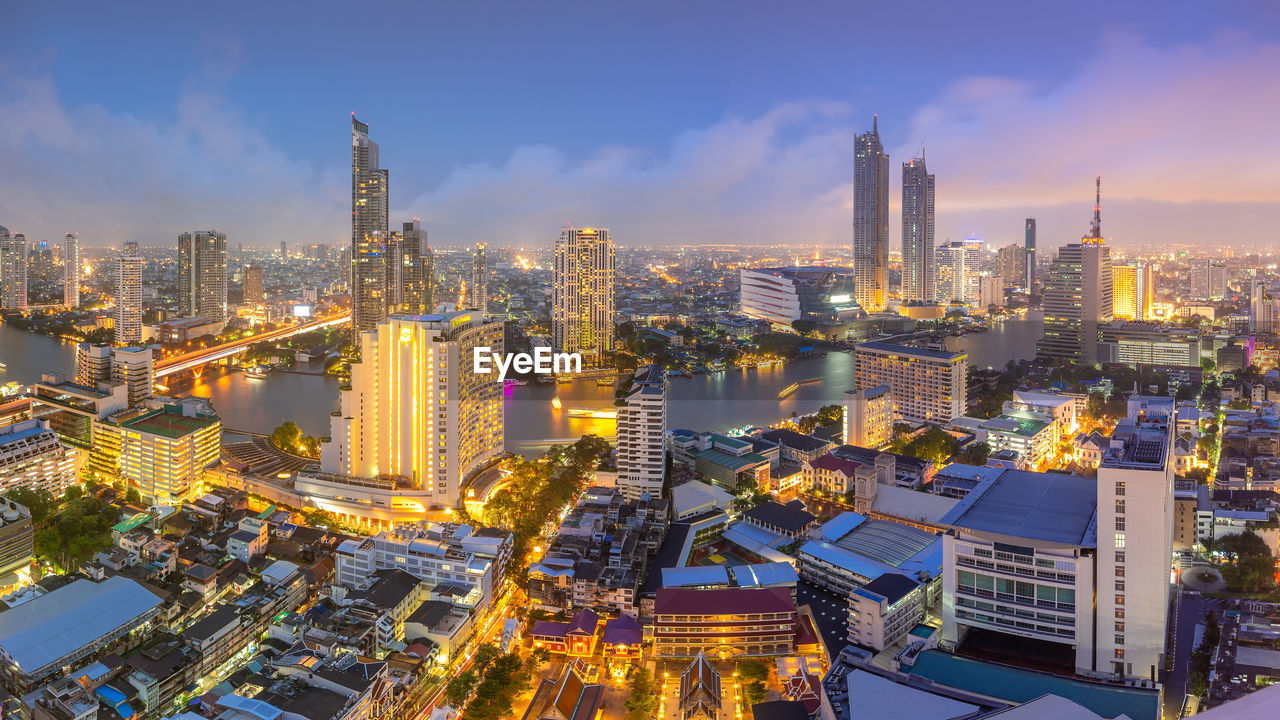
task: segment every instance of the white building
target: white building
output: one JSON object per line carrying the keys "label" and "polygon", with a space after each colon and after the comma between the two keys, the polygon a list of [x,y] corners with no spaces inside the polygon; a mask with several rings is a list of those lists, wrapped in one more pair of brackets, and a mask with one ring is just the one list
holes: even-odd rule
{"label": "white building", "polygon": [[117,382],[126,385],[129,406],[138,406],[153,395],[153,356],[151,350],[146,348],[114,348],[105,344],[79,343],[76,352],[76,383],[93,389],[103,382]]}
{"label": "white building", "polygon": [[61,497],[67,487],[77,483],[78,477],[74,451],[64,446],[52,430],[48,421],[41,419],[32,419],[0,427],[0,493],[22,487],[47,490],[55,497]]}
{"label": "white building", "polygon": [[944,244],[937,251],[937,296],[940,303],[957,302],[972,305],[978,304],[979,286],[978,282],[983,241],[977,238],[968,238],[962,241],[955,241]]}
{"label": "white building", "polygon": [[474,350],[487,347],[492,353],[502,353],[503,331],[501,322],[487,322],[478,310],[432,315],[392,317],[360,335],[361,361],[353,364],[351,384],[340,391],[341,410],[331,418],[331,441],[322,447],[321,468],[327,476],[300,480],[296,487],[326,509],[360,521],[401,522],[419,518],[431,506],[456,507],[461,500],[460,485],[467,478],[503,452],[502,385],[495,374],[474,373]]}
{"label": "white building", "polygon": [[601,355],[613,351],[615,328],[614,322],[615,306],[614,285],[616,261],[616,247],[608,228],[580,228],[564,226],[554,248],[553,309],[552,315],[553,345],[558,352],[580,352],[585,362],[593,364],[598,363]]}
{"label": "white building", "polygon": [[116,344],[133,345],[142,343],[142,276],[143,258],[138,254],[136,242],[126,243],[126,250],[115,258],[115,314],[114,337]]}
{"label": "white building", "polygon": [[63,250],[64,282],[64,304],[70,309],[77,309],[80,303],[80,278],[81,270],[80,253],[78,241],[78,233],[66,233]]}
{"label": "white building", "polygon": [[665,473],[666,413],[667,408],[665,367],[654,365],[636,371],[632,387],[617,415],[617,485],[628,499],[636,499],[647,493],[654,497],[661,494]]}
{"label": "white building", "polygon": [[472,265],[471,280],[468,289],[468,308],[479,310],[482,314],[487,312],[487,305],[489,297],[488,290],[488,277],[489,273],[487,259],[487,243],[477,243],[473,246],[472,255]]}
{"label": "white building", "polygon": [[891,442],[893,421],[893,399],[890,385],[881,385],[871,388],[847,390],[844,394],[845,405],[843,435],[845,444],[874,449],[883,447]]}
{"label": "white building", "polygon": [[768,321],[774,325],[789,330],[793,321],[805,319],[828,323],[834,323],[855,318],[862,314],[853,296],[854,289],[853,272],[846,268],[819,266],[799,267],[740,269],[740,306],[742,314],[750,318]]}
{"label": "white building", "polygon": [[27,308],[28,284],[28,246],[24,235],[18,234],[11,236],[7,229],[0,227],[0,309],[9,310],[21,310]]}
{"label": "white building", "polygon": [[885,385],[890,386],[895,417],[913,421],[946,422],[963,415],[967,405],[967,354],[911,347],[882,342],[871,342],[858,345],[856,349],[857,365],[857,386],[861,389],[876,388]]}
{"label": "white building", "polygon": [[91,466],[109,477],[119,477],[138,489],[143,499],[153,504],[173,505],[190,499],[199,486],[205,468],[217,463],[220,454],[221,422],[217,416],[200,413],[196,404],[169,404],[160,409],[140,412],[130,411],[94,421]]}

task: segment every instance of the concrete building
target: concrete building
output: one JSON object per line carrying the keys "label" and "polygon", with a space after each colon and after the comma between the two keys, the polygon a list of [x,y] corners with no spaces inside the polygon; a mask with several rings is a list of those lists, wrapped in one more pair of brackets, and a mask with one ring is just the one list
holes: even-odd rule
{"label": "concrete building", "polygon": [[67,233],[64,240],[62,260],[63,264],[64,296],[63,302],[68,308],[73,310],[78,308],[80,303],[80,278],[82,270],[80,252],[78,240],[78,233]]}
{"label": "concrete building", "polygon": [[203,317],[213,321],[225,321],[227,317],[227,286],[226,235],[216,230],[181,233],[178,237],[178,295],[179,315],[185,317]]}
{"label": "concrete building", "polygon": [[937,274],[937,297],[939,302],[944,303],[950,302],[971,305],[978,305],[979,281],[983,240],[973,237],[960,241],[953,241],[945,244],[938,248],[936,256]]}
{"label": "concrete building", "polygon": [[576,227],[567,224],[562,230],[554,246],[553,296],[552,311],[553,347],[557,352],[580,353],[586,364],[598,364],[604,354],[612,352],[614,344],[616,246],[608,228]]}
{"label": "concrete building", "polygon": [[488,284],[489,276],[489,265],[487,259],[487,243],[476,243],[472,249],[471,279],[468,288],[468,295],[467,308],[476,309],[482,313],[487,313],[487,307],[489,296]]}
{"label": "concrete building", "polygon": [[994,276],[982,276],[978,278],[977,306],[978,312],[985,312],[992,306],[999,308],[1005,306],[1005,285],[1003,278]]}
{"label": "concrete building", "polygon": [[25,310],[28,303],[28,246],[25,236],[19,233],[11,236],[7,229],[0,227],[0,310]]}
{"label": "concrete building", "polygon": [[816,266],[812,267],[741,268],[739,295],[741,312],[749,318],[767,321],[777,328],[790,331],[795,320],[806,320],[819,324],[832,324],[856,318],[860,313],[854,298],[854,275],[847,268]]}
{"label": "concrete building", "polygon": [[38,408],[38,415],[49,422],[52,429],[64,443],[86,450],[93,446],[94,421],[103,419],[128,407],[127,386],[117,382],[101,382],[95,387],[69,382],[61,373],[44,373],[39,382],[32,385],[33,407]]}
{"label": "concrete building", "polygon": [[1151,307],[1153,299],[1154,280],[1151,266],[1143,263],[1113,265],[1113,318],[1117,320],[1142,321],[1151,319]]}
{"label": "concrete building", "polygon": [[926,586],[913,578],[895,573],[886,573],[850,593],[848,619],[848,641],[880,652],[905,636],[918,624],[926,618],[927,596]]}
{"label": "concrete building", "polygon": [[789,655],[795,651],[798,613],[790,590],[783,588],[739,588],[696,590],[663,588],[658,590],[654,607],[654,656],[660,658],[696,657],[701,654],[722,658],[752,656]]}
{"label": "concrete building", "polygon": [[1199,332],[1193,329],[1173,328],[1159,322],[1149,322],[1116,320],[1099,327],[1098,362],[1115,362],[1128,364],[1188,366],[1199,366],[1201,353]]}
{"label": "concrete building", "polygon": [[878,448],[885,446],[892,440],[893,412],[893,401],[891,387],[886,384],[871,388],[848,390],[844,393],[845,404],[843,435],[844,443],[861,447]]}
{"label": "concrete building", "polygon": [[421,227],[420,219],[416,219],[403,223],[400,236],[398,280],[399,284],[398,301],[398,313],[410,315],[428,313],[433,309],[434,270],[434,256],[428,245],[428,232]]}
{"label": "concrete building", "polygon": [[169,404],[160,409],[125,413],[94,421],[93,442],[90,466],[106,475],[121,478],[137,489],[144,500],[152,504],[173,505],[190,499],[199,488],[204,469],[218,462],[221,439],[221,420],[216,416],[201,413],[194,403]]}
{"label": "concrete building", "polygon": [[53,431],[48,421],[43,419],[31,419],[0,427],[0,493],[21,487],[46,490],[56,498],[63,495],[67,487],[78,483],[77,465],[74,451],[64,446]]}
{"label": "concrete building", "polygon": [[76,350],[76,383],[87,387],[96,388],[100,383],[109,382],[121,383],[126,386],[128,402],[131,407],[140,405],[153,395],[153,354],[149,348],[115,348],[105,344],[80,343]]}
{"label": "concrete building", "polygon": [[858,345],[856,349],[858,388],[863,390],[889,385],[896,417],[912,421],[946,422],[964,414],[967,403],[967,354],[918,348],[882,342],[871,342]]}
{"label": "concrete building", "polygon": [[143,258],[138,254],[137,242],[129,242],[122,253],[115,258],[114,286],[116,307],[115,312],[114,339],[117,345],[136,345],[142,343],[142,276]]}
{"label": "concrete building", "polygon": [[259,305],[263,303],[265,299],[263,271],[262,267],[257,265],[251,265],[245,268],[245,274],[243,292],[243,301],[245,305]]}
{"label": "concrete building", "polygon": [[617,422],[617,485],[628,499],[638,498],[646,494],[658,497],[661,493],[665,476],[667,397],[666,369],[659,364],[636,370],[631,389],[618,411]]}
{"label": "concrete building", "polygon": [[360,335],[361,361],[352,365],[351,384],[340,390],[341,409],[331,419],[331,441],[322,446],[321,468],[326,477],[316,476],[305,481],[314,502],[323,508],[364,521],[401,522],[418,518],[429,507],[456,507],[461,501],[461,484],[503,452],[502,385],[495,374],[478,374],[473,371],[473,353],[480,347],[501,354],[503,343],[502,323],[485,321],[478,310],[429,315],[392,317]]}
{"label": "concrete building", "polygon": [[934,241],[935,219],[935,177],[927,171],[923,152],[921,157],[902,164],[902,288],[901,295],[903,300],[930,303],[935,301],[937,268],[935,262]]}
{"label": "concrete building", "polygon": [[[34,530],[29,509],[22,505],[8,498],[0,497],[0,588],[4,591],[30,582],[29,574],[34,552]],[[4,451],[3,446],[0,446],[0,456]]]}
{"label": "concrete building", "polygon": [[873,118],[873,129],[855,138],[854,161],[854,198],[853,245],[855,284],[855,302],[868,312],[880,312],[885,308],[889,298],[888,274],[889,206],[889,156],[885,152],[878,133],[878,118]]}
{"label": "concrete building", "polygon": [[1025,221],[1025,230],[1024,245],[1026,266],[1025,279],[1026,283],[1025,290],[1028,297],[1033,294],[1034,283],[1037,278],[1036,273],[1037,264],[1036,245],[1036,220],[1028,217]]}
{"label": "concrete building", "polygon": [[999,249],[997,259],[998,275],[1003,282],[1003,286],[1021,289],[1025,291],[1026,287],[1027,257],[1027,252],[1025,248],[1015,243]]}
{"label": "concrete building", "polygon": [[[352,114],[352,212],[351,269],[352,327],[356,333],[372,330],[388,316],[388,292],[387,241],[390,231],[388,216],[389,210],[389,175],[387,170],[379,167],[379,146],[369,138],[369,124],[358,121]],[[281,256],[285,254],[282,241]]]}

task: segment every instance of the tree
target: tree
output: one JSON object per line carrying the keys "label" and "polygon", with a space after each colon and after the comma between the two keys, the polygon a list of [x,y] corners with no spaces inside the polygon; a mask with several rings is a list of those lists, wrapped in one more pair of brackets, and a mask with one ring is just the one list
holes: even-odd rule
{"label": "tree", "polygon": [[645,667],[639,666],[632,673],[630,684],[630,692],[624,703],[626,720],[650,720],[656,716],[659,705],[659,689],[653,677]]}
{"label": "tree", "polygon": [[473,659],[473,663],[472,667],[479,673],[484,674],[496,659],[502,654],[498,647],[491,643],[486,643],[478,648]]}
{"label": "tree", "polygon": [[449,705],[455,708],[462,708],[465,704],[477,682],[477,675],[472,669],[461,673],[447,684],[444,694],[444,698]]}
{"label": "tree", "polygon": [[980,466],[985,465],[991,452],[991,448],[988,442],[980,442],[972,444],[956,455],[955,461],[961,463]]}
{"label": "tree", "polygon": [[767,690],[764,682],[757,680],[743,685],[743,695],[748,705],[755,705],[764,702],[766,698]]}
{"label": "tree", "polygon": [[799,335],[804,336],[814,331],[817,327],[817,325],[814,321],[801,319],[793,320],[790,327]]}
{"label": "tree", "polygon": [[137,488],[129,487],[126,492],[126,502],[131,503],[141,503],[141,496],[139,491]]}
{"label": "tree", "polygon": [[736,668],[739,675],[746,681],[752,681],[756,680],[763,681],[767,679],[769,673],[767,665],[762,661],[754,659],[739,661]]}
{"label": "tree", "polygon": [[39,526],[51,517],[57,508],[58,503],[51,493],[42,488],[16,487],[5,493],[5,497],[26,507],[30,511],[33,524]]}

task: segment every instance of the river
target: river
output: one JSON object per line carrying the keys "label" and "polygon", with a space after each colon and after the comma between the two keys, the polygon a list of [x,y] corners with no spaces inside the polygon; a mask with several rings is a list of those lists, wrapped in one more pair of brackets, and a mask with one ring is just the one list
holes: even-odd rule
{"label": "river", "polygon": [[[852,387],[855,366],[851,354],[834,352],[822,357],[797,361],[781,366],[669,379],[669,427],[699,430],[721,430],[748,425],[764,425],[793,414],[812,412],[823,405],[842,402],[843,391]],[[327,377],[276,372],[263,379],[251,379],[239,373],[224,374],[195,387],[193,394],[210,398],[226,428],[267,433],[286,419],[295,421],[306,435],[329,435],[329,412],[337,407],[338,381]],[[551,444],[572,442],[585,433],[613,436],[614,421],[568,417],[569,408],[613,409],[613,390],[588,379],[554,386],[531,385],[508,387],[505,396],[505,433],[507,450],[532,455]],[[0,376],[0,383],[15,380],[22,383],[36,382],[43,371],[74,372],[74,344],[0,325],[0,361],[9,366]],[[972,365],[1002,368],[1009,359],[1031,359],[1042,332],[1042,315],[1037,311],[1014,317],[984,333],[946,339],[949,349],[968,351]],[[818,377],[818,382],[804,384],[787,398],[779,399],[776,394],[791,383]],[[551,399],[559,394],[563,409],[554,410]]]}

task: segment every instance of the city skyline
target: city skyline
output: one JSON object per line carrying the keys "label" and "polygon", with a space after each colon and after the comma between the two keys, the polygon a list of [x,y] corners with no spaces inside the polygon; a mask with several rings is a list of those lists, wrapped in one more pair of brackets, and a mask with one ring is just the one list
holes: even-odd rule
{"label": "city skyline", "polygon": [[[863,50],[837,50],[770,69],[728,40],[723,59],[679,44],[674,58],[647,72],[664,82],[678,60],[705,63],[708,82],[753,69],[766,76],[756,89],[733,83],[693,98],[692,82],[666,85],[684,112],[671,119],[633,110],[635,103],[658,99],[642,91],[608,112],[608,122],[463,122],[461,117],[499,117],[556,102],[537,84],[508,100],[478,94],[462,84],[485,69],[468,65],[457,80],[441,79],[412,60],[393,63],[369,85],[287,107],[264,91],[271,78],[307,88],[325,74],[342,77],[350,71],[305,53],[306,69],[283,61],[267,39],[210,16],[194,49],[147,81],[111,94],[83,82],[81,66],[123,63],[131,51],[91,52],[101,41],[90,35],[113,18],[60,19],[26,7],[15,13],[17,41],[0,58],[0,105],[15,122],[0,140],[0,156],[24,181],[3,186],[0,222],[38,242],[80,231],[85,246],[117,245],[130,238],[152,246],[183,228],[218,226],[255,248],[285,231],[338,243],[343,222],[342,158],[330,139],[352,109],[376,126],[399,178],[391,215],[421,218],[441,246],[464,246],[498,237],[506,244],[552,244],[551,228],[585,216],[609,221],[623,247],[713,240],[768,244],[798,230],[832,246],[845,241],[853,184],[847,161],[854,136],[871,113],[879,113],[888,154],[907,159],[928,143],[931,168],[948,179],[937,209],[937,242],[977,235],[995,247],[1014,241],[1023,217],[1038,217],[1043,247],[1071,242],[1078,219],[1073,201],[1089,173],[1109,175],[1112,227],[1122,243],[1216,239],[1264,242],[1280,214],[1274,173],[1265,167],[1242,173],[1231,162],[1212,160],[1192,178],[1179,167],[1180,151],[1217,126],[1215,157],[1264,153],[1276,143],[1265,129],[1272,78],[1263,72],[1280,50],[1263,39],[1275,16],[1253,12],[1203,17],[1193,8],[1156,22],[1132,8],[1110,13],[1096,29],[1076,9],[1031,19],[1055,21],[1056,36],[1034,45],[1018,23],[962,21],[953,34],[926,27],[938,46],[915,59],[878,42]],[[424,125],[380,106],[402,86],[424,90],[410,104],[449,102],[457,110]],[[642,37],[683,41],[688,33],[640,23],[617,37],[630,46]],[[569,68],[573,80],[632,69],[630,57],[608,54],[596,69]],[[619,18],[590,17],[562,30],[550,16],[536,28],[579,35],[595,23],[612,26]],[[119,148],[150,149],[132,174],[119,178]],[[571,55],[532,56],[528,71],[565,69]],[[892,178],[890,247],[900,246],[898,182]],[[336,32],[329,12],[304,22],[318,38]],[[1073,110],[1087,101],[1108,111],[1084,121]],[[467,27],[478,19],[441,10],[441,21]],[[773,33],[792,37],[804,18],[785,19]],[[836,67],[869,68],[857,81],[837,77]],[[1017,65],[1009,57],[1035,47],[1036,61]],[[1009,47],[978,49],[983,38],[1000,37]],[[780,82],[787,71],[809,79],[793,87]],[[518,35],[504,54],[523,51],[529,41]],[[904,20],[880,9],[886,28]],[[1191,96],[1205,112],[1182,112]],[[1252,78],[1250,82],[1217,83],[1219,77]],[[1132,134],[1138,126],[1159,127],[1159,132]],[[834,27],[845,13],[830,9]],[[125,39],[141,29],[118,28]]]}

